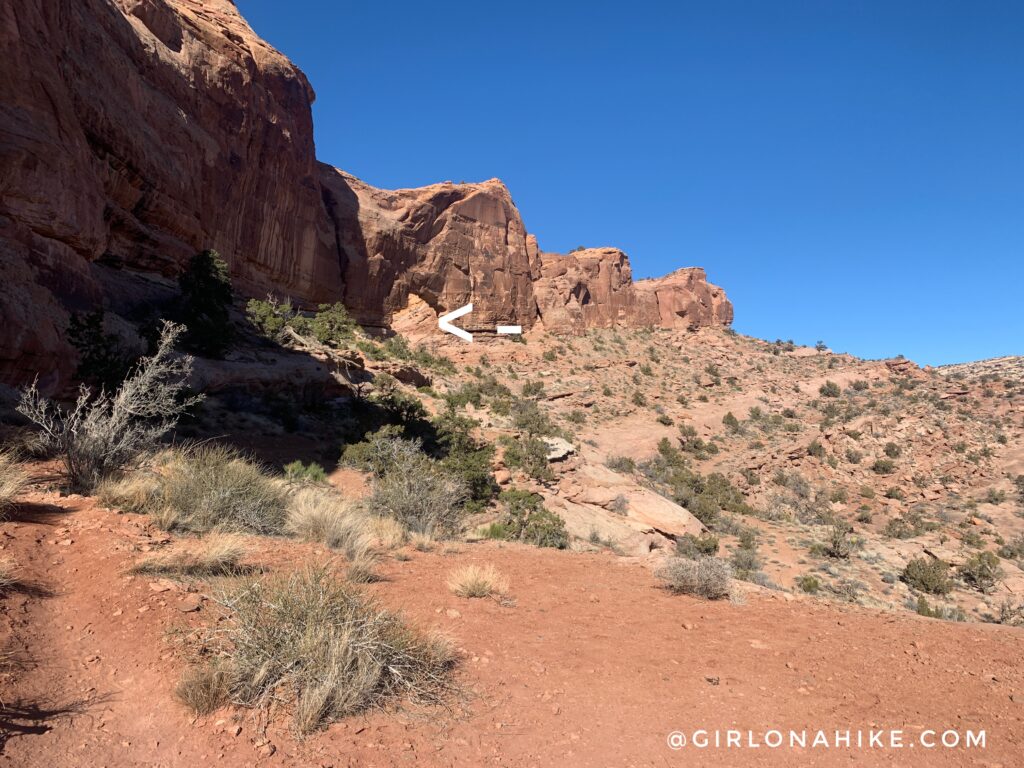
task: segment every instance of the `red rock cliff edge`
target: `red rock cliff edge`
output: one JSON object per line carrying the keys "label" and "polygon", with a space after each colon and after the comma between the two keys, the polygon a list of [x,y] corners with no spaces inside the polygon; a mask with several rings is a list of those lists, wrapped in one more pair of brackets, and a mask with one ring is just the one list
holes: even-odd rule
{"label": "red rock cliff edge", "polygon": [[681,270],[664,278],[633,283],[626,254],[614,249],[591,249],[564,256],[541,252],[527,231],[507,189],[499,180],[390,191],[377,189],[315,159],[311,113],[314,93],[302,72],[254,33],[229,0],[23,0],[0,5],[0,230],[0,382],[19,384],[39,373],[48,387],[67,379],[74,365],[64,334],[70,312],[94,309],[112,300],[108,271],[176,276],[191,253],[215,247],[228,262],[236,288],[247,295],[284,294],[305,304],[341,300],[365,324],[383,325],[415,295],[441,313],[473,300],[476,309],[465,325],[473,331],[511,322],[561,333],[614,324],[683,327],[730,323],[733,311],[722,290],[707,283],[702,269]]}

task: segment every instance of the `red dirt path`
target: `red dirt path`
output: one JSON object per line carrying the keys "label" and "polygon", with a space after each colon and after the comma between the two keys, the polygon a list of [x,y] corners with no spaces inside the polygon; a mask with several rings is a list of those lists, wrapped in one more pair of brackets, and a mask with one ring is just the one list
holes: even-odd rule
{"label": "red dirt path", "polygon": [[[6,710],[0,766],[194,766],[214,761],[223,766],[587,766],[760,765],[1015,766],[1024,764],[1024,632],[996,626],[956,624],[854,608],[844,609],[757,592],[743,604],[709,603],[664,593],[647,570],[609,555],[583,555],[490,544],[459,544],[455,553],[409,551],[410,561],[386,561],[381,570],[389,579],[369,588],[421,627],[440,627],[465,651],[459,675],[464,694],[451,709],[359,716],[299,743],[290,736],[282,713],[263,735],[253,712],[228,710],[196,721],[172,696],[173,685],[185,662],[184,651],[167,630],[199,623],[211,612],[207,604],[192,614],[177,610],[186,593],[148,578],[126,576],[127,569],[156,533],[139,517],[100,510],[88,499],[35,493],[13,520],[0,524],[0,544],[19,564],[25,586],[0,598],[0,637],[18,662],[1,689]],[[910,741],[921,727],[987,730],[985,750],[714,749],[670,751],[665,742],[670,730],[794,728],[904,728]],[[444,586],[449,570],[467,562],[492,562],[510,578],[516,606],[453,597]],[[276,569],[307,559],[310,547],[265,539],[256,561]],[[25,710],[29,705],[57,710],[47,715]]]}

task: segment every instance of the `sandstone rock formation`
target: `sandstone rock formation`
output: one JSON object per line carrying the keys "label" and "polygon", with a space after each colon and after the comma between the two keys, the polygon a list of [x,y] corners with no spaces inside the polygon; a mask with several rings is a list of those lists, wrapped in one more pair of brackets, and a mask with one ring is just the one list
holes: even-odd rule
{"label": "sandstone rock formation", "polygon": [[588,327],[633,326],[659,326],[669,328],[693,328],[717,325],[728,325],[732,322],[733,310],[722,289],[707,282],[704,270],[699,268],[680,269],[663,278],[633,282],[628,257],[617,248],[591,248],[565,255],[549,253],[540,254],[540,275],[535,287],[539,315],[546,330],[558,333],[578,333]]}
{"label": "sandstone rock formation", "polygon": [[615,249],[594,249],[564,257],[542,253],[528,233],[506,187],[499,180],[390,191],[377,189],[315,159],[310,106],[315,95],[305,77],[289,60],[255,35],[230,0],[24,0],[0,6],[0,228],[0,382],[21,383],[40,372],[44,389],[68,381],[75,360],[63,339],[69,313],[111,304],[102,271],[112,269],[174,277],[194,251],[215,247],[228,262],[236,288],[244,295],[284,294],[305,305],[342,299],[361,323],[382,326],[415,299],[440,314],[472,301],[476,309],[464,325],[471,331],[486,331],[503,322],[567,333],[612,324],[686,326],[729,323],[732,311],[721,290],[707,284],[701,270],[683,270],[663,279],[633,284],[626,255]]}

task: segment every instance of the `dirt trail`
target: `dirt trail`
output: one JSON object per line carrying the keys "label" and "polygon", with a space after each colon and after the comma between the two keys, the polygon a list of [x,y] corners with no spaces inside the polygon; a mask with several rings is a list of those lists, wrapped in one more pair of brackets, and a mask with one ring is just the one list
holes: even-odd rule
{"label": "dirt trail", "polygon": [[[172,697],[173,686],[186,660],[166,631],[203,620],[210,608],[183,614],[180,602],[190,596],[161,582],[125,574],[134,557],[152,541],[142,518],[100,510],[86,500],[36,494],[15,520],[0,524],[4,550],[21,564],[23,580],[32,586],[0,600],[0,632],[28,663],[5,687],[5,703],[33,702],[70,712],[43,717],[11,718],[0,766],[193,766],[216,760],[220,765],[357,766],[425,765],[499,766],[840,765],[1014,766],[1024,749],[1024,633],[996,626],[955,624],[753,593],[744,604],[708,603],[663,593],[647,570],[608,555],[583,555],[490,544],[457,546],[458,552],[409,553],[411,560],[384,563],[385,581],[370,588],[422,628],[437,627],[454,638],[464,654],[460,675],[465,694],[450,710],[357,716],[299,744],[289,735],[284,717],[264,735],[251,713],[226,711],[195,721]],[[672,730],[791,728],[903,728],[909,736],[921,728],[987,729],[986,750],[952,750],[669,750],[665,740]],[[454,598],[444,585],[451,568],[469,562],[492,562],[511,578],[515,606]],[[266,540],[259,558],[271,568],[290,567],[308,558],[309,550],[285,541]]]}

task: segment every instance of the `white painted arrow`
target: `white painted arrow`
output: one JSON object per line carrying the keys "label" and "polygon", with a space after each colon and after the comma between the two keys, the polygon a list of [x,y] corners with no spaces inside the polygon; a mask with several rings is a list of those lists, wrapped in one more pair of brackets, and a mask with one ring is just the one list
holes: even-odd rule
{"label": "white painted arrow", "polygon": [[473,304],[469,303],[457,309],[443,315],[438,318],[438,325],[441,330],[446,332],[451,333],[468,342],[472,342],[473,338],[472,334],[451,324],[455,320],[473,311]]}

